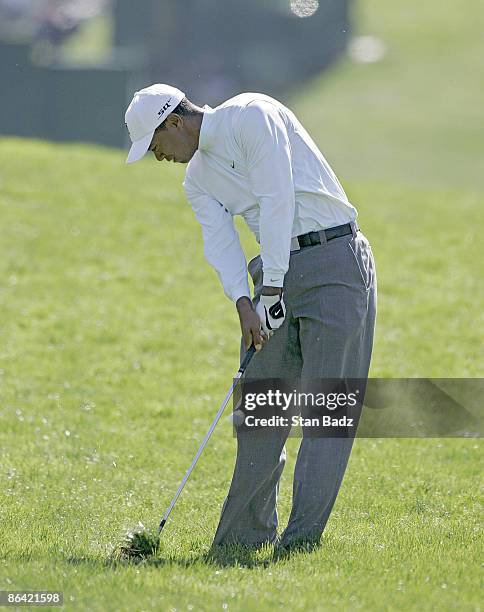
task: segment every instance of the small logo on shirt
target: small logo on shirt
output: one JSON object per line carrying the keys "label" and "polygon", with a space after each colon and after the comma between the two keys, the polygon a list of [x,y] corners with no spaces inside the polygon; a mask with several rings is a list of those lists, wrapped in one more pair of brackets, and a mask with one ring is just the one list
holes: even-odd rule
{"label": "small logo on shirt", "polygon": [[170,103],[172,98],[170,98],[160,110],[158,113],[158,115],[161,119],[161,117],[163,114],[171,105]]}
{"label": "small logo on shirt", "polygon": [[234,170],[235,167],[235,163],[236,162],[232,161],[231,166]]}

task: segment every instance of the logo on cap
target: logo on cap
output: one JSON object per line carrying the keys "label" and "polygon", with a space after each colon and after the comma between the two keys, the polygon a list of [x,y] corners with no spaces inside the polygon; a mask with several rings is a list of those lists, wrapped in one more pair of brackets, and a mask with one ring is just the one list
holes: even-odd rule
{"label": "logo on cap", "polygon": [[172,98],[170,98],[160,110],[158,113],[158,115],[161,119],[161,117],[168,108],[172,106],[171,105],[170,103]]}

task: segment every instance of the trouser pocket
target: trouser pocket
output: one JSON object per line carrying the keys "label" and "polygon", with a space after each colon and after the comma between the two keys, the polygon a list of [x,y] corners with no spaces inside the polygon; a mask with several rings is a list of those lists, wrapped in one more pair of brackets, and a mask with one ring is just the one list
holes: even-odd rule
{"label": "trouser pocket", "polygon": [[355,264],[355,269],[363,286],[366,291],[369,291],[374,282],[375,270],[373,255],[371,247],[366,239],[362,236],[358,236],[347,244]]}

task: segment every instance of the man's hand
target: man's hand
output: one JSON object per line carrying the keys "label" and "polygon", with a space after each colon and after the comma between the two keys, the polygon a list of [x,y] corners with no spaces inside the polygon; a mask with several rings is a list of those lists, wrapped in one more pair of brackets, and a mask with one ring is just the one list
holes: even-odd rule
{"label": "man's hand", "polygon": [[264,343],[267,339],[267,335],[262,330],[259,316],[254,309],[252,302],[249,297],[244,296],[238,299],[236,303],[237,310],[239,315],[241,330],[246,350],[249,348],[252,343],[253,343],[257,351],[261,350]]}
{"label": "man's hand", "polygon": [[262,294],[256,308],[256,311],[259,316],[261,321],[262,329],[266,334],[269,337],[283,324],[286,313],[286,309],[283,298],[281,288],[269,287],[264,286],[262,290]]}

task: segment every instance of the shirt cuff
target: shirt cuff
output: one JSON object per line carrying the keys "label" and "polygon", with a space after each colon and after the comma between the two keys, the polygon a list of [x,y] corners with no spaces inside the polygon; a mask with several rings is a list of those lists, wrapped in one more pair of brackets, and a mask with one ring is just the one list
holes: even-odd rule
{"label": "shirt cuff", "polygon": [[250,291],[247,284],[247,287],[240,287],[231,293],[231,298],[235,304],[239,298],[244,297],[244,296],[249,298],[249,300],[251,299],[250,295]]}
{"label": "shirt cuff", "polygon": [[282,272],[277,272],[269,270],[263,272],[263,285],[273,287],[283,287],[284,278],[285,274]]}

